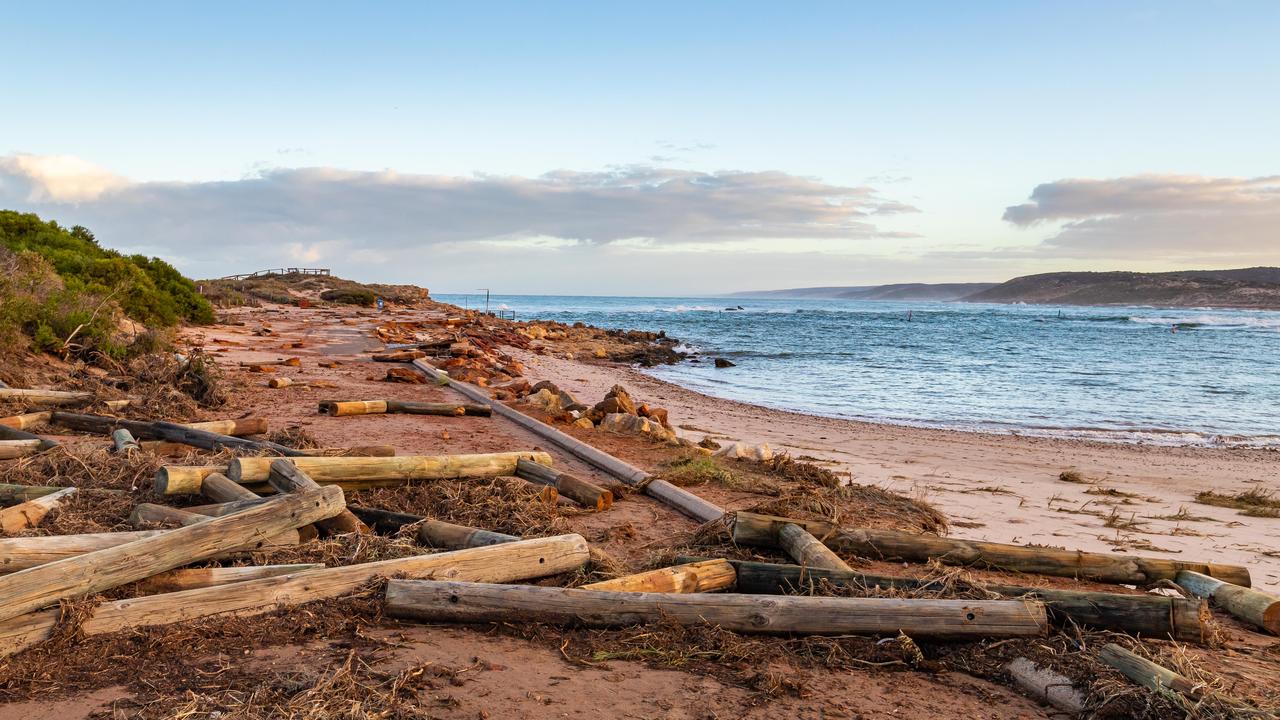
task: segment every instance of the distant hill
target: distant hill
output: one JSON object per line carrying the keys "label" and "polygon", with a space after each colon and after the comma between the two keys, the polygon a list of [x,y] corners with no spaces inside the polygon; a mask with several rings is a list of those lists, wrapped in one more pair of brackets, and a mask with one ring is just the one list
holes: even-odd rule
{"label": "distant hill", "polygon": [[1092,305],[1150,305],[1180,307],[1210,306],[1267,309],[1280,309],[1280,267],[1255,267],[1242,269],[1211,271],[1186,271],[1155,273],[1122,272],[1062,272],[1022,276],[961,298],[968,302]]}
{"label": "distant hill", "polygon": [[933,301],[949,301],[961,299],[969,295],[995,287],[998,283],[943,283],[937,284],[915,283],[866,286],[839,286],[800,288],[765,291],[752,291],[733,293],[733,297],[776,298],[794,298],[847,299],[897,301],[928,300]]}

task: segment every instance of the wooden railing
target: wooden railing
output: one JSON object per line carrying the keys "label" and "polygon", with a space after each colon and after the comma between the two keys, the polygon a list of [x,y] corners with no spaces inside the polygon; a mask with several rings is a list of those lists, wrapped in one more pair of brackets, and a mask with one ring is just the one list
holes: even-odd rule
{"label": "wooden railing", "polygon": [[329,276],[331,273],[329,268],[277,268],[262,270],[256,272],[236,275],[226,276],[219,279],[226,280],[240,280],[269,275],[299,274],[306,275]]}

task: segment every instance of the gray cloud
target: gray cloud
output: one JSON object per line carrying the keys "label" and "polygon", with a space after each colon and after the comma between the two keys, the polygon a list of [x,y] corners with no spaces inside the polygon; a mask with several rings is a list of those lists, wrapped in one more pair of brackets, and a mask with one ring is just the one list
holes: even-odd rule
{"label": "gray cloud", "polygon": [[1072,179],[1038,185],[1031,194],[1030,202],[1006,208],[1003,219],[1023,228],[1046,222],[1064,222],[1060,229],[1042,243],[1041,250],[1050,254],[1143,259],[1155,252],[1174,257],[1194,257],[1202,259],[1275,261],[1280,253],[1280,176],[1249,178],[1217,178],[1183,175],[1142,175],[1104,180]]}

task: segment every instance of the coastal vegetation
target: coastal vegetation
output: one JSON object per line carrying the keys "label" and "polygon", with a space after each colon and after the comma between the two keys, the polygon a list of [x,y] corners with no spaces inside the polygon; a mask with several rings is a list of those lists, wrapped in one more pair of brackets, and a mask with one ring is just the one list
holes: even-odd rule
{"label": "coastal vegetation", "polygon": [[101,246],[90,229],[79,226],[67,228],[33,214],[0,210],[0,348],[12,351],[28,349],[80,356],[99,354],[119,359],[133,352],[154,350],[161,332],[182,322],[207,324],[214,320],[212,307],[197,291],[195,284],[162,259],[136,254],[128,255]]}

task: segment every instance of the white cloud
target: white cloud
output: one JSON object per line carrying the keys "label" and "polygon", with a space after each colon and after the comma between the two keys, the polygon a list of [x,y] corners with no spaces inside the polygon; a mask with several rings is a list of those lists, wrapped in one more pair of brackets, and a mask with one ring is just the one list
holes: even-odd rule
{"label": "white cloud", "polygon": [[1153,253],[1172,259],[1192,258],[1200,262],[1280,262],[1280,175],[1252,178],[1219,178],[1189,175],[1140,175],[1105,180],[1071,179],[1038,185],[1031,194],[1031,202],[1006,208],[1004,219],[1023,228],[1056,221],[1063,225],[1039,247],[1046,254],[1096,258],[1150,258]]}
{"label": "white cloud", "polygon": [[128,181],[100,167],[76,157],[64,155],[42,156],[26,154],[15,154],[0,158],[0,192],[19,197],[27,202],[36,203],[71,203],[95,200],[105,193],[129,185]]}

